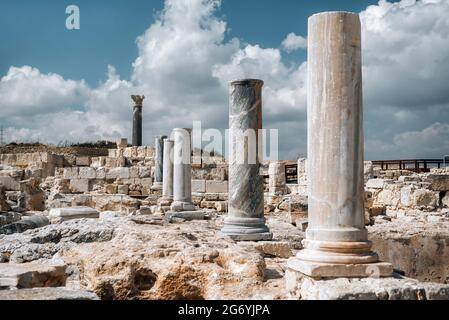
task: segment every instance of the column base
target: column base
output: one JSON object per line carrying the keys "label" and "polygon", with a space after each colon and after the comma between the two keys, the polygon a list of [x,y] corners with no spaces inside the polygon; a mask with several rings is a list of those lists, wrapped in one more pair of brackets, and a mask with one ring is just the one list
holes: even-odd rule
{"label": "column base", "polygon": [[287,268],[294,271],[299,272],[312,278],[365,278],[369,277],[380,278],[390,277],[393,275],[394,271],[392,264],[385,262],[379,262],[363,264],[347,264],[325,263],[321,263],[302,260],[294,256],[287,261]]}
{"label": "column base", "polygon": [[291,258],[288,262],[288,267],[293,270],[298,271],[308,276],[315,278],[359,277],[357,278],[370,277],[390,277],[393,273],[393,267],[390,263],[380,262],[378,255],[370,250],[372,245],[370,241],[360,242],[338,242],[310,240],[305,239],[303,242],[305,249],[300,251],[295,258]]}
{"label": "column base", "polygon": [[176,201],[174,201],[171,205],[171,210],[176,212],[189,211],[195,211],[196,209],[195,205],[190,202]]}
{"label": "column base", "polygon": [[235,241],[267,241],[272,240],[273,236],[269,229],[265,224],[265,218],[241,218],[229,217],[225,220],[225,224],[220,233],[228,237],[229,237]]}

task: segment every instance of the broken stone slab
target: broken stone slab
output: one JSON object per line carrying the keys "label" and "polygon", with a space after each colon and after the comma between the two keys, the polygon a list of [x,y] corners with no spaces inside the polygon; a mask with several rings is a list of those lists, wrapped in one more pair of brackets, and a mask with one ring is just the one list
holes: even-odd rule
{"label": "broken stone slab", "polygon": [[67,277],[66,272],[66,265],[46,265],[35,263],[15,264],[5,263],[0,265],[0,289],[13,289],[11,288],[25,289],[41,287],[56,287],[65,286]]}
{"label": "broken stone slab", "polygon": [[49,215],[51,222],[61,222],[69,220],[78,219],[99,219],[99,212],[93,208],[80,206],[81,207],[58,208],[51,209]]}
{"label": "broken stone slab", "polygon": [[289,293],[290,297],[305,300],[449,300],[449,285],[426,282],[421,282],[417,280],[404,277],[396,274],[392,277],[384,278],[341,278],[322,280],[315,280],[299,273],[288,269],[285,276],[286,280],[286,288]]}
{"label": "broken stone slab", "polygon": [[4,234],[8,235],[18,233],[22,233],[28,230],[34,229],[41,228],[50,224],[50,221],[46,217],[38,215],[32,216],[23,216],[21,220],[4,226],[0,228],[0,234]]}
{"label": "broken stone slab", "polygon": [[134,217],[130,219],[133,222],[137,224],[160,225],[161,226],[163,226],[167,224],[167,221],[163,218],[165,217],[161,217],[151,216],[153,217],[145,216],[147,217],[137,216],[139,217]]}
{"label": "broken stone slab", "polygon": [[207,216],[205,211],[190,211],[176,212],[170,211],[165,214],[167,220],[170,221],[174,218],[182,219],[186,221],[199,220],[204,220],[208,217]]}
{"label": "broken stone slab", "polygon": [[38,288],[30,289],[14,290],[10,290],[0,291],[0,300],[100,300],[98,296],[94,293],[90,291],[84,290],[69,289],[61,287],[56,288]]}

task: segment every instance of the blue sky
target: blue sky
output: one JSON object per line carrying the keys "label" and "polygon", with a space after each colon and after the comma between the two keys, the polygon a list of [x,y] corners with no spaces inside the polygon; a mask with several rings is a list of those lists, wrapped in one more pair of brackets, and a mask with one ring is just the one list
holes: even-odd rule
{"label": "blue sky", "polygon": [[[192,121],[201,120],[205,128],[225,129],[228,125],[228,81],[237,78],[259,78],[264,80],[264,128],[279,130],[280,159],[292,159],[306,155],[307,127],[306,122],[307,18],[315,12],[338,10],[358,12],[362,21],[365,128],[365,153],[367,159],[418,158],[435,158],[449,153],[449,42],[449,0],[358,1],[324,0],[313,1],[287,0],[80,0],[0,0],[0,123],[5,129],[7,140],[21,142],[38,140],[56,144],[65,140],[74,142],[103,139],[114,140],[119,137],[131,138],[131,94],[139,93],[148,96],[144,108],[144,144],[152,145],[155,135],[169,134],[172,128],[192,126]],[[78,5],[81,11],[81,29],[70,31],[65,28],[66,7],[72,4]]]}
{"label": "blue sky", "polygon": [[[25,64],[35,66],[43,72],[55,72],[71,79],[85,79],[90,85],[94,85],[105,78],[105,74],[108,64],[114,65],[121,76],[128,79],[132,71],[131,65],[139,53],[134,40],[140,35],[154,22],[156,13],[164,8],[164,0],[22,0],[10,1],[2,0],[0,14],[0,34],[2,41],[2,58],[0,62],[0,74],[5,74],[11,65],[21,66]],[[224,17],[230,29],[227,38],[237,37],[243,41],[251,43],[257,43],[265,47],[277,47],[285,37],[287,29],[303,36],[307,31],[307,17],[314,13],[322,11],[343,10],[358,12],[378,1],[356,0],[345,1],[337,0],[316,1],[298,0],[225,0],[217,14]],[[70,31],[65,28],[65,8],[71,4],[77,4],[81,11],[81,30]],[[287,60],[298,61],[305,60],[307,54],[303,51],[285,55]]]}

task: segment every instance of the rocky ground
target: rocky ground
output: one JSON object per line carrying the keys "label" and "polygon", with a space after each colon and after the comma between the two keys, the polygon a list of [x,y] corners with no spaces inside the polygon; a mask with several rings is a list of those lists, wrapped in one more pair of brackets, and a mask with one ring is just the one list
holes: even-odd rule
{"label": "rocky ground", "polygon": [[442,283],[448,283],[449,223],[433,225],[400,221],[376,224],[368,228],[375,249],[383,259],[391,262],[407,276],[419,280],[405,279],[396,274],[396,279],[341,279],[317,281],[304,277],[297,279],[286,271],[286,261],[300,250],[304,232],[290,223],[287,214],[269,215],[268,224],[274,235],[274,241],[237,243],[218,234],[223,222],[223,216],[212,216],[207,220],[186,221],[178,218],[168,220],[163,217],[153,215],[125,216],[117,212],[102,212],[99,219],[75,219],[26,231],[20,234],[0,235],[0,288],[21,290],[0,290],[0,299],[9,298],[88,299],[120,300],[131,299],[341,299],[440,299],[449,297],[449,288]]}
{"label": "rocky ground", "polygon": [[[269,224],[275,235],[275,242],[236,243],[229,239],[217,236],[222,224],[222,216],[216,219],[199,221],[168,223],[162,219],[149,216],[131,217],[123,217],[116,213],[101,214],[100,220],[92,219],[71,220],[18,234],[0,236],[0,248],[3,264],[0,264],[0,270],[6,266],[29,265],[66,266],[66,288],[75,290],[86,289],[94,292],[102,299],[286,299],[285,292],[284,275],[286,259],[296,253],[301,247],[303,233],[282,218],[271,218]],[[48,274],[43,283],[33,282],[32,287],[44,286],[49,283]],[[52,275],[59,280],[60,270]],[[9,277],[17,277],[16,273]]]}

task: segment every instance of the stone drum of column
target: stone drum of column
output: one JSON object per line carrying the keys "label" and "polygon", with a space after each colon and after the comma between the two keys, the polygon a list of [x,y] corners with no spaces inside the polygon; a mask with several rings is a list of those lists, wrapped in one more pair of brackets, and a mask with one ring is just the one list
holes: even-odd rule
{"label": "stone drum of column", "polygon": [[171,206],[171,211],[192,211],[196,209],[192,201],[192,192],[191,169],[191,136],[188,130],[180,128],[175,128],[173,132],[174,147],[173,156],[173,202]]}
{"label": "stone drum of column", "polygon": [[163,169],[164,147],[164,140],[168,137],[164,136],[159,136],[155,137],[155,174],[154,172],[155,178],[152,189],[155,190],[162,190],[163,184]]}
{"label": "stone drum of column", "polygon": [[[314,15],[309,19],[308,72],[308,184],[309,227],[306,233],[306,238],[303,242],[305,249],[299,252],[296,259],[289,261],[289,267],[312,276],[366,276],[366,265],[378,261],[378,255],[370,251],[371,245],[368,239],[364,221],[364,149],[361,48],[361,29],[359,16],[353,13],[343,12],[327,12]],[[323,264],[349,265],[354,264],[365,265],[360,268],[326,268]],[[390,264],[379,264],[379,274],[390,274],[392,269]]]}
{"label": "stone drum of column", "polygon": [[164,142],[164,146],[163,151],[164,149],[163,164],[163,189],[162,196],[165,201],[173,201],[173,154],[174,142],[173,140],[165,139]]}
{"label": "stone drum of column", "polygon": [[264,212],[264,185],[263,178],[260,174],[259,151],[259,131],[262,127],[262,93],[263,81],[252,79],[234,81],[230,85],[230,114],[229,119],[230,123],[229,156],[229,213],[221,233],[237,241],[248,241],[271,240],[272,235],[265,223]]}

